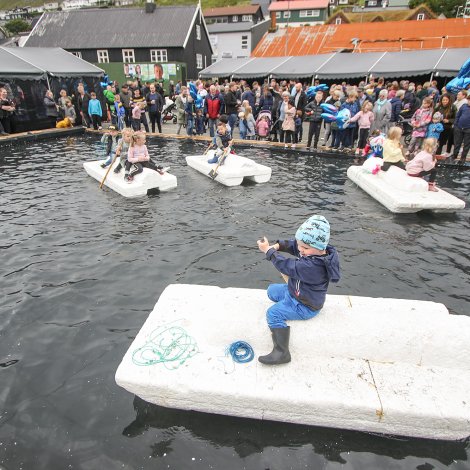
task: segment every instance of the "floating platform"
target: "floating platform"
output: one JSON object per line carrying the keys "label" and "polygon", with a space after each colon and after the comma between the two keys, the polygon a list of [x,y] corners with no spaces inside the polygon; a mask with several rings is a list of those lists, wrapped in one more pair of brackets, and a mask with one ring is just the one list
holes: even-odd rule
{"label": "floating platform", "polygon": [[[162,175],[155,171],[147,168],[143,168],[143,172],[135,176],[132,183],[127,183],[124,179],[124,168],[119,174],[115,174],[113,170],[118,164],[117,160],[107,175],[104,185],[125,197],[130,198],[142,197],[148,195],[155,194],[161,191],[166,191],[177,187],[177,177],[167,172]],[[83,166],[88,175],[92,177],[101,183],[108,169],[100,168],[104,160],[85,162]]]}
{"label": "floating platform", "polygon": [[[117,384],[148,402],[166,407],[242,417],[388,434],[447,440],[466,439],[470,434],[470,317],[450,315],[444,305],[425,301],[329,295],[320,314],[309,321],[291,321],[290,346],[292,362],[278,366],[265,366],[256,359],[272,350],[271,336],[265,320],[266,309],[272,304],[263,290],[193,285],[171,285],[166,288],[118,367],[115,377]],[[249,342],[256,356],[251,362],[238,364],[224,354],[231,343],[241,340]]]}
{"label": "floating platform", "polygon": [[[438,192],[428,191],[428,184],[423,178],[411,177],[403,170],[395,166],[390,167],[388,171],[380,171],[375,175],[371,173],[367,166],[350,166],[347,171],[347,176],[362,189],[393,213],[415,213],[424,210],[428,210],[434,212],[452,213],[465,208],[465,202],[461,200],[440,188]],[[368,164],[367,160],[364,165]]]}
{"label": "floating platform", "polygon": [[[238,186],[246,179],[258,183],[264,183],[269,181],[271,177],[271,168],[267,166],[259,164],[250,159],[234,154],[229,154],[226,158],[223,164],[218,167],[217,172],[216,181],[226,186]],[[215,151],[211,150],[205,155],[186,156],[186,161],[189,166],[210,177],[209,173],[217,168],[217,164],[209,164],[208,160],[212,159]]]}

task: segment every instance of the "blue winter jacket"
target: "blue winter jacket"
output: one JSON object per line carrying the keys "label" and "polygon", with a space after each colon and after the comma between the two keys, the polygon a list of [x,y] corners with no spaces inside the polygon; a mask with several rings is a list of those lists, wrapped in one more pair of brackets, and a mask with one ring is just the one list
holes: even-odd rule
{"label": "blue winter jacket", "polygon": [[[312,256],[302,257],[298,249],[296,239],[278,241],[280,249],[277,251],[271,248],[266,254],[266,259],[272,262],[278,271],[289,276],[288,287],[289,293],[297,300],[308,307],[313,310],[318,310],[322,308],[324,304],[327,291],[330,281],[337,283],[340,279],[340,269],[339,258],[336,249],[329,244],[326,249],[327,254],[323,256]],[[280,254],[279,251],[287,252],[297,257],[295,259],[287,258]]]}
{"label": "blue winter jacket", "polygon": [[95,115],[102,116],[102,108],[99,100],[95,98],[96,99],[90,99],[88,106],[88,113],[90,116]]}
{"label": "blue winter jacket", "polygon": [[398,120],[399,116],[403,108],[403,103],[400,97],[395,97],[390,100],[391,108],[391,115],[390,122],[394,123],[399,121]]}
{"label": "blue winter jacket", "polygon": [[466,104],[463,104],[459,110],[456,117],[454,124],[454,126],[459,128],[460,129],[466,129],[470,128],[470,106]]}

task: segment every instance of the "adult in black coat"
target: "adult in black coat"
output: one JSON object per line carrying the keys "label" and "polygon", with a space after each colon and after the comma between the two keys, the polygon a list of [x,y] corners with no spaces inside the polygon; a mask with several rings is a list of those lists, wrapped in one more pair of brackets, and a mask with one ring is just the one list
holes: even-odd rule
{"label": "adult in black coat", "polygon": [[231,129],[233,135],[235,125],[237,120],[238,108],[238,101],[236,95],[238,86],[235,82],[231,82],[229,86],[229,91],[224,95],[225,111],[228,117],[228,122]]}
{"label": "adult in black coat", "polygon": [[307,104],[308,101],[306,93],[303,91],[301,83],[297,83],[296,82],[295,87],[296,92],[294,96],[294,105],[296,109],[296,110],[300,110],[302,113],[302,119],[303,117],[304,109]]}

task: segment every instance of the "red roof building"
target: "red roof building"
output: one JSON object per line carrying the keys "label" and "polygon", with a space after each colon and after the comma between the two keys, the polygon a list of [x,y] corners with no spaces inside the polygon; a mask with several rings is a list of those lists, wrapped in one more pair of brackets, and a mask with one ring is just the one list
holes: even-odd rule
{"label": "red roof building", "polygon": [[312,26],[279,28],[275,31],[266,33],[252,53],[253,57],[297,56],[320,54],[346,50],[353,52],[402,51],[424,49],[437,49],[470,47],[470,19],[435,19],[423,21],[405,21],[357,23],[334,25],[328,24]]}

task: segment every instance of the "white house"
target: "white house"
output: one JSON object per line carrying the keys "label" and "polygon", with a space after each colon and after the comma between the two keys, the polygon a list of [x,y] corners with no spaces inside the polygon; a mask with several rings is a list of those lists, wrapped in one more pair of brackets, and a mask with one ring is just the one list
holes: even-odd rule
{"label": "white house", "polygon": [[214,53],[211,60],[214,62],[223,58],[242,58],[249,57],[251,53],[261,38],[268,29],[270,25],[270,20],[264,20],[261,6],[258,4],[242,5],[227,7],[213,8],[204,10],[204,16],[206,20],[210,40]]}
{"label": "white house", "polygon": [[100,4],[101,3],[105,3],[101,1],[103,0],[64,0],[61,5],[62,10],[66,11],[69,10],[79,9],[83,8],[96,6]]}
{"label": "white house", "polygon": [[50,11],[57,10],[59,7],[59,3],[57,2],[48,2],[43,5],[44,9],[44,11]]}

